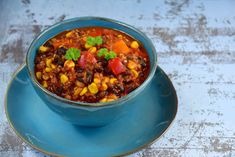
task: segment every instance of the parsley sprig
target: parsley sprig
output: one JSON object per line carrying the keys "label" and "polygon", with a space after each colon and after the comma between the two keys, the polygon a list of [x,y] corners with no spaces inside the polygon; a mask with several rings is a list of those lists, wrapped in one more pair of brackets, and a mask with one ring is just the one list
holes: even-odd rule
{"label": "parsley sprig", "polygon": [[103,40],[101,36],[91,37],[93,36],[88,36],[86,40],[86,43],[89,45],[93,46],[97,45],[101,45],[103,42]]}
{"label": "parsley sprig", "polygon": [[65,59],[69,60],[73,60],[76,61],[80,56],[80,50],[76,48],[70,48],[66,51],[65,58]]}
{"label": "parsley sprig", "polygon": [[105,59],[108,60],[112,59],[117,57],[117,54],[113,51],[108,51],[108,49],[106,48],[102,48],[98,51],[97,56],[100,57],[104,56]]}

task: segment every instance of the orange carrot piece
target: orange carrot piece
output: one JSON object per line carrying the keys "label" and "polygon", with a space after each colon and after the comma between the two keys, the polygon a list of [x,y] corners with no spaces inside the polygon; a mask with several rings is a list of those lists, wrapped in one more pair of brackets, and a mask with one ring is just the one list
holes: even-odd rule
{"label": "orange carrot piece", "polygon": [[128,53],[129,51],[129,49],[125,42],[123,40],[119,40],[115,42],[112,47],[113,51],[117,53]]}

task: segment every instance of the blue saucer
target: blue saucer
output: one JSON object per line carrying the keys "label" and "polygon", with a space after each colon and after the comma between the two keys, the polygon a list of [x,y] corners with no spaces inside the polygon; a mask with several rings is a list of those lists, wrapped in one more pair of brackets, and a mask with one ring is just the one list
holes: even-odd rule
{"label": "blue saucer", "polygon": [[26,67],[24,66],[15,73],[10,84],[9,85],[5,100],[5,108],[7,117],[10,124],[18,136],[25,142],[36,149],[47,154],[58,156],[82,156],[86,157],[105,156],[118,156],[133,153],[143,148],[157,139],[165,132],[175,118],[177,111],[177,96],[174,88],[170,80],[160,67],[158,67],[150,87],[137,97],[138,101],[138,106],[122,118],[113,122],[106,126],[98,128],[88,128],[75,126],[69,123],[50,110],[40,99],[35,92],[29,81],[29,77],[26,71]]}

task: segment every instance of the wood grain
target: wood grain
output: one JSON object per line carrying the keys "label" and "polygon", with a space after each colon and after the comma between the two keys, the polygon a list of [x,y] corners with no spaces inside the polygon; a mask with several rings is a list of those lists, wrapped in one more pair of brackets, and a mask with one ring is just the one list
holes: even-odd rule
{"label": "wood grain", "polygon": [[[235,9],[235,1],[231,0],[180,0],[176,1],[172,0],[126,0],[116,1],[112,0],[108,1],[104,0],[97,1],[87,0],[82,0],[79,4],[76,0],[66,1],[61,0],[55,1],[51,0],[31,1],[29,0],[13,1],[1,0],[0,6],[0,97],[3,98],[5,94],[6,88],[12,74],[18,66],[24,62],[27,49],[30,43],[37,34],[49,25],[53,24],[62,20],[79,16],[101,16],[121,20],[138,28],[147,34],[153,41],[158,53],[158,63],[170,77],[176,89],[179,99],[179,110],[175,122],[169,131],[157,142],[145,149],[130,156],[141,157],[151,157],[155,156],[170,157],[194,157],[235,156],[235,127],[233,121],[234,117],[235,99]],[[7,123],[3,108],[4,100],[0,99],[1,104],[0,109],[0,157],[15,157],[40,157],[45,155],[34,150],[18,139]]]}

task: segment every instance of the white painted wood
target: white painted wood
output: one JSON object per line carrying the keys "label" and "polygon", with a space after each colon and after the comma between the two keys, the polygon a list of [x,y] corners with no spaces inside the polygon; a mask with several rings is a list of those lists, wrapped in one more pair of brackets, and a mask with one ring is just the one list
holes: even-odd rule
{"label": "white painted wood", "polygon": [[100,0],[98,1],[86,0],[77,1],[73,0],[68,1],[60,0],[56,1],[52,0],[31,1],[29,0],[13,1],[1,0],[0,3],[0,98],[0,143],[0,157],[41,157],[45,155],[38,152],[29,147],[18,139],[7,123],[3,107],[5,91],[12,74],[18,66],[24,62],[26,51],[30,43],[36,35],[44,28],[61,20],[79,16],[100,16],[117,19],[130,24],[138,28],[147,34],[152,40],[158,52],[158,63],[170,77],[176,89],[179,100],[179,109],[178,114],[173,125],[163,137],[152,145],[145,149],[129,156],[138,157],[138,156],[151,157],[155,156],[170,157],[196,157],[235,156],[235,131],[234,120],[235,96],[235,1],[231,0],[180,0],[176,1],[170,0],[122,0],[118,1],[110,0]]}

